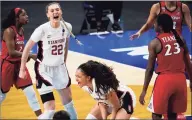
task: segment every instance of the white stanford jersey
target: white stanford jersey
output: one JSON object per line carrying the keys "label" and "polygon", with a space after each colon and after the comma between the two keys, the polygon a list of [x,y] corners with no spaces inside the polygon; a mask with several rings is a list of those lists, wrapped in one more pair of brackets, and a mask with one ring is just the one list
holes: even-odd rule
{"label": "white stanford jersey", "polygon": [[71,24],[66,22],[67,27],[68,25],[68,29],[67,29],[66,29],[65,25],[61,22],[60,26],[57,28],[55,28],[51,27],[51,23],[49,22],[47,22],[41,25],[37,28],[35,30],[31,36],[30,39],[34,41],[34,42],[38,42],[38,52],[37,59],[41,61],[44,64],[50,66],[57,66],[62,64],[63,62],[64,64],[64,56],[65,52],[64,47],[65,49],[66,38],[68,38],[70,37],[70,33],[68,30],[69,29],[71,32],[72,28]]}
{"label": "white stanford jersey", "polygon": [[[106,94],[99,95],[96,91],[96,88],[95,81],[93,78],[92,83],[93,87],[93,91],[91,90],[90,89],[88,86],[83,86],[83,89],[89,93],[96,101],[105,103],[106,104],[109,106],[111,106],[111,105],[107,99],[106,98]],[[120,100],[121,103],[121,100],[128,91],[129,93],[132,97],[133,102],[133,106],[137,105],[136,104],[136,98],[135,94],[132,89],[124,85],[122,85],[120,84],[117,90],[117,94],[120,93],[122,94],[119,96],[118,97]],[[110,91],[108,93],[112,90],[111,88]],[[121,104],[122,106],[122,103]]]}

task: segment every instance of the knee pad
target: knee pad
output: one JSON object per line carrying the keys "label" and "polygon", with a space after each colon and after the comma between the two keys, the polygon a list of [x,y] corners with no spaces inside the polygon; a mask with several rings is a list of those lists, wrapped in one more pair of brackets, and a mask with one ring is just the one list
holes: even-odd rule
{"label": "knee pad", "polygon": [[1,89],[0,92],[0,104],[3,102],[6,97],[6,94],[1,92]]}
{"label": "knee pad", "polygon": [[34,90],[32,85],[30,86],[29,86],[23,89],[23,91],[26,97],[27,97],[28,103],[33,110],[34,111],[36,111],[40,109],[40,106],[38,100],[36,96],[36,94]]}
{"label": "knee pad", "polygon": [[88,114],[86,118],[87,119],[93,120],[94,119],[98,119],[96,117],[91,114]]}
{"label": "knee pad", "polygon": [[50,92],[45,94],[40,95],[41,97],[41,99],[44,105],[45,101],[46,102],[53,100],[55,100],[53,93],[54,92]]}

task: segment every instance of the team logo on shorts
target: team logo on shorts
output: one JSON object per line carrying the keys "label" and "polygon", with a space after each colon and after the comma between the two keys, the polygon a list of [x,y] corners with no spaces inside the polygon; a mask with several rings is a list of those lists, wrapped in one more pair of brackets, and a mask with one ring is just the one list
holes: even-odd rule
{"label": "team logo on shorts", "polygon": [[148,108],[152,109],[152,103],[149,103]]}

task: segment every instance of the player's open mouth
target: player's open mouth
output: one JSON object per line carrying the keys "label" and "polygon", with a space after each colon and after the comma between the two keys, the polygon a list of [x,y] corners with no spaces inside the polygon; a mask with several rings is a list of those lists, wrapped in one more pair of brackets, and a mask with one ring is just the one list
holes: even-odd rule
{"label": "player's open mouth", "polygon": [[80,85],[80,82],[78,82],[78,85]]}
{"label": "player's open mouth", "polygon": [[57,20],[58,20],[59,16],[54,16],[53,18]]}

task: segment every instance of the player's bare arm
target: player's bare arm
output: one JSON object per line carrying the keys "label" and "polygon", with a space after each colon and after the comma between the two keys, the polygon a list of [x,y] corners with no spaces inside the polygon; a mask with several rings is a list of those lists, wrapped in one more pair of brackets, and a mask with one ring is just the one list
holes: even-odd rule
{"label": "player's bare arm", "polygon": [[23,54],[21,59],[21,63],[19,77],[24,78],[24,74],[22,74],[25,70],[27,59],[28,58],[30,54],[29,53],[32,48],[35,44],[36,43],[31,40],[29,40],[26,45],[23,51]]}
{"label": "player's bare arm", "polygon": [[[15,49],[15,43],[14,39],[15,37],[15,33],[13,29],[9,28],[7,28],[4,32],[3,40],[4,39],[5,40],[8,50],[10,56],[13,57],[21,57],[22,56],[22,52],[20,52],[16,50]],[[28,61],[31,57],[32,58],[35,59],[36,55],[37,54],[30,54]]]}
{"label": "player's bare arm", "polygon": [[153,74],[156,60],[157,54],[160,50],[161,49],[157,50],[159,44],[162,44],[158,41],[160,40],[155,39],[153,40],[152,40],[148,46],[149,55],[147,67],[145,72],[145,76],[143,89],[141,95],[140,94],[140,98],[139,100],[142,105],[144,105],[145,102],[144,99],[145,96],[150,82]]}
{"label": "player's bare arm", "polygon": [[15,40],[14,39],[16,35],[15,34],[14,30],[10,28],[7,28],[4,32],[3,40],[4,39],[5,40],[8,50],[10,56],[13,57],[21,57],[22,56],[22,52],[20,52],[16,50],[15,49]]}
{"label": "player's bare arm", "polygon": [[159,3],[155,3],[157,4],[154,4],[151,8],[149,16],[147,21],[143,26],[138,32],[141,34],[142,34],[148,30],[153,26],[158,14],[159,14],[160,10],[160,6]]}
{"label": "player's bare arm", "polygon": [[98,103],[99,107],[99,108],[101,112],[102,119],[107,119],[107,105],[105,103],[101,102]]}
{"label": "player's bare arm", "polygon": [[116,117],[116,115],[121,106],[120,107],[120,102],[115,91],[111,91],[108,95],[108,99],[109,101],[112,105],[113,106],[112,109],[111,119],[115,119]]}
{"label": "player's bare arm", "polygon": [[189,53],[185,40],[181,37],[184,42],[184,60],[187,73],[189,77],[190,83],[190,87],[192,92],[192,85],[191,87],[192,81],[192,67],[190,59]]}
{"label": "player's bare arm", "polygon": [[189,8],[186,4],[182,4],[182,9],[184,16],[185,22],[189,28],[192,33],[192,21],[190,13],[190,9]]}
{"label": "player's bare arm", "polygon": [[64,58],[64,62],[66,63],[68,53],[69,43],[69,38],[66,38],[65,49],[64,47],[65,51]]}
{"label": "player's bare arm", "polygon": [[154,4],[151,8],[149,16],[147,21],[138,32],[130,36],[130,40],[132,40],[136,38],[141,37],[139,36],[148,30],[154,25],[155,19],[156,19],[158,14],[159,14],[160,10],[160,6],[159,3],[155,3],[157,4]]}

